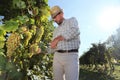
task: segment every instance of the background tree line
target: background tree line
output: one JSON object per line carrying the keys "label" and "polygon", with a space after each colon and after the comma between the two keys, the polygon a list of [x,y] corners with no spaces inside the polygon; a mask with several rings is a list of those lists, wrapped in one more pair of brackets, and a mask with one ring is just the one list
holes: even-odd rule
{"label": "background tree line", "polygon": [[[84,53],[80,58],[80,63],[82,67],[87,68],[91,67],[94,69],[92,70],[97,70],[97,71],[105,73],[107,72],[107,74],[110,73],[111,75],[114,70],[114,64],[117,63],[119,64],[120,58],[120,29],[119,27],[116,31],[116,33],[110,36],[105,42],[101,43],[102,42],[90,44],[93,45],[87,50],[89,51],[84,52]],[[101,69],[100,67],[101,65]]]}

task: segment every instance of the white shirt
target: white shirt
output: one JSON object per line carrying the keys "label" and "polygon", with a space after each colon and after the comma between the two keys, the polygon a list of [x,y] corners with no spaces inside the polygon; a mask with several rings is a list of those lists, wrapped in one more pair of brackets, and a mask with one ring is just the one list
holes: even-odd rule
{"label": "white shirt", "polygon": [[53,52],[56,50],[68,50],[75,49],[79,49],[80,43],[80,32],[77,20],[73,17],[69,19],[66,19],[54,30],[53,35],[53,39],[61,35],[62,36],[66,39],[62,41],[59,41],[56,48],[57,49],[47,51],[50,52],[52,51]]}

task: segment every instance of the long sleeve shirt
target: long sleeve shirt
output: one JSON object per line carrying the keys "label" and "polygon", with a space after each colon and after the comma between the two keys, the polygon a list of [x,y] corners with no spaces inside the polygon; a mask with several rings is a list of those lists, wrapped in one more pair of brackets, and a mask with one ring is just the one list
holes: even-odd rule
{"label": "long sleeve shirt", "polygon": [[80,32],[77,20],[73,17],[72,18],[63,20],[63,22],[54,30],[53,35],[53,39],[54,39],[59,36],[62,36],[66,39],[62,41],[60,41],[58,43],[56,49],[55,49],[52,51],[59,50],[68,50],[75,49],[79,49],[80,43]]}

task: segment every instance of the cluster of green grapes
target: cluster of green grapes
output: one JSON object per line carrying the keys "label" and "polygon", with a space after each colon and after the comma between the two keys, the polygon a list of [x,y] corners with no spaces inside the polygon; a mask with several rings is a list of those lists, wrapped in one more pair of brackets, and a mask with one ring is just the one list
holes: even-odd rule
{"label": "cluster of green grapes", "polygon": [[42,25],[39,29],[39,26],[36,31],[36,36],[35,34],[34,42],[39,43],[43,35],[44,31],[44,27]]}
{"label": "cluster of green grapes", "polygon": [[21,39],[22,41],[23,46],[25,47],[29,46],[29,54],[30,52],[29,57],[31,57],[36,54],[38,54],[39,48],[38,44],[40,41],[44,32],[44,28],[42,26],[40,27],[35,26],[37,25],[32,25],[30,28],[26,26],[21,26],[19,30],[20,34],[22,34],[23,38]]}
{"label": "cluster of green grapes", "polygon": [[23,34],[24,36],[24,46],[27,46],[29,42],[30,38],[31,40],[32,34],[32,33],[28,31],[27,31]]}
{"label": "cluster of green grapes", "polygon": [[7,56],[10,57],[11,57],[15,50],[19,47],[20,43],[20,35],[18,33],[14,32],[13,34],[12,32],[8,38],[7,43],[6,41],[7,52]]}
{"label": "cluster of green grapes", "polygon": [[30,38],[31,40],[32,34],[27,28],[27,26],[23,26],[21,27],[20,27],[19,31],[21,35],[22,33],[23,39],[22,40],[24,41],[22,41],[24,46],[26,47],[28,45]]}
{"label": "cluster of green grapes", "polygon": [[36,25],[32,25],[30,31],[34,36],[36,33],[36,27],[37,29]]}
{"label": "cluster of green grapes", "polygon": [[37,54],[39,47],[37,43],[33,43],[35,44],[31,44],[29,49],[30,55],[31,58],[34,54]]}
{"label": "cluster of green grapes", "polygon": [[7,43],[6,41],[7,52],[7,56],[10,57],[11,57],[20,44],[25,47],[27,48],[29,45],[29,52],[30,52],[29,56],[31,57],[36,54],[38,54],[39,49],[40,49],[38,44],[40,41],[44,32],[44,27],[40,26],[42,27],[38,27],[34,25],[32,25],[30,29],[26,26],[21,26],[19,29],[18,33],[16,32],[11,33],[9,37],[8,38]]}

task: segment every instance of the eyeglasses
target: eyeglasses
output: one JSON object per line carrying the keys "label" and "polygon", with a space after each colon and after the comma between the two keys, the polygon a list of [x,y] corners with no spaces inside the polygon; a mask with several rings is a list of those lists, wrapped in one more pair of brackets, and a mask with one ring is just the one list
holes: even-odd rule
{"label": "eyeglasses", "polygon": [[57,15],[61,14],[61,12],[59,12],[59,13],[54,16],[53,19],[56,18]]}

